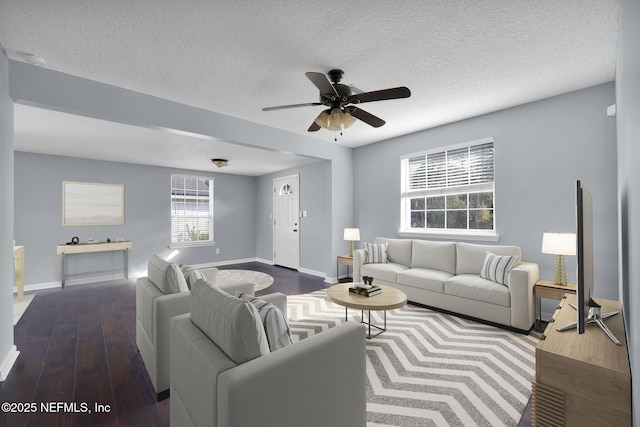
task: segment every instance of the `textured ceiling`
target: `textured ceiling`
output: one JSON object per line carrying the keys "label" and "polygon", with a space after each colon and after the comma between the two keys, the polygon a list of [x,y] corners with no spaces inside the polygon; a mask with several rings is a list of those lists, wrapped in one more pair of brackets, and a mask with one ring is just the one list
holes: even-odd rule
{"label": "textured ceiling", "polygon": [[359,146],[613,80],[615,75],[615,52],[617,21],[616,0],[580,0],[348,1],[214,1],[210,0],[64,1],[0,0],[0,42],[10,58],[24,62],[23,52],[44,56],[48,68],[328,141],[334,140],[334,133],[324,130],[309,134],[306,130],[323,107],[311,107],[265,112],[261,107],[318,101],[318,91],[304,75],[306,71],[326,72],[333,67],[345,70],[343,82],[367,91],[405,85],[412,90],[412,98],[364,104],[360,107],[384,119],[388,124],[376,129],[357,121],[337,142],[351,147]]}

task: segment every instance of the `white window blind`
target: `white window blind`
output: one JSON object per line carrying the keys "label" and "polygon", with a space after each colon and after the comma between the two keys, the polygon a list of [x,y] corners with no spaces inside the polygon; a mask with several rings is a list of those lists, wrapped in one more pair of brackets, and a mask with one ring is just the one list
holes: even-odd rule
{"label": "white window blind", "polygon": [[177,175],[172,175],[171,180],[171,245],[184,245],[208,243],[213,241],[213,179],[204,177],[200,177]]}
{"label": "white window blind", "polygon": [[489,138],[453,147],[408,155],[402,158],[402,231],[440,231],[455,230],[462,233],[495,232],[494,210],[494,140]]}

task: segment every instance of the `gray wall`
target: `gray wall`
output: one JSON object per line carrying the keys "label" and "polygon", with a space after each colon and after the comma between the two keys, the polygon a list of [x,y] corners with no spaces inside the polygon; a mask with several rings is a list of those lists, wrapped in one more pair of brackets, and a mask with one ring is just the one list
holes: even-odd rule
{"label": "gray wall", "polygon": [[640,168],[638,164],[640,157],[640,55],[640,28],[637,23],[640,18],[640,3],[636,0],[620,0],[618,8],[618,34],[616,78],[617,121],[618,143],[618,193],[620,209],[621,298],[623,302],[631,362],[633,395],[633,409],[634,425],[640,425],[640,312],[640,264],[640,227],[637,222],[640,217]]}
{"label": "gray wall", "polygon": [[153,128],[182,131],[219,139],[233,143],[291,153],[309,157],[331,161],[331,205],[340,208],[329,210],[330,218],[326,223],[330,227],[322,232],[329,234],[331,241],[330,249],[322,254],[321,269],[331,275],[335,268],[335,257],[343,252],[342,229],[353,224],[352,200],[353,190],[352,167],[352,150],[332,142],[318,140],[268,127],[182,104],[49,70],[9,60],[10,94],[15,102],[122,123]]}
{"label": "gray wall", "polygon": [[[499,243],[521,246],[524,260],[539,263],[542,279],[553,279],[554,257],[540,253],[543,231],[575,231],[575,181],[580,178],[593,194],[594,208],[596,296],[618,300],[616,165],[616,140],[615,119],[606,116],[606,107],[615,103],[613,83],[609,83],[390,140],[356,149],[354,155],[355,225],[360,227],[363,241],[370,241],[376,236],[397,237],[400,224],[400,155],[490,137],[495,139],[496,177],[496,218]],[[575,284],[575,257],[567,257],[567,279]],[[547,299],[542,311],[552,313],[556,304]]]}
{"label": "gray wall", "polygon": [[310,270],[330,275],[335,266],[335,262],[331,262],[324,254],[331,253],[331,235],[328,231],[331,227],[331,161],[319,161],[304,166],[262,176],[257,180],[257,210],[256,214],[257,230],[257,257],[269,261],[273,261],[273,180],[280,177],[299,174],[300,192],[300,211],[307,210],[308,216],[300,219],[300,264],[301,270]]}
{"label": "gray wall", "polygon": [[[82,242],[90,238],[101,240],[121,238],[133,241],[133,247],[130,253],[130,273],[145,272],[149,257],[153,254],[168,255],[170,239],[170,177],[172,173],[213,177],[214,181],[214,238],[217,246],[179,248],[180,253],[173,260],[178,263],[195,264],[224,262],[230,260],[255,258],[256,236],[256,178],[222,174],[188,171],[183,170],[17,152],[15,156],[15,240],[26,247],[25,285],[49,283],[60,280],[60,256],[56,254],[56,245],[70,241],[72,236],[78,236]],[[119,184],[125,184],[125,224],[121,226],[88,226],[76,227],[62,226],[62,181],[74,181]],[[105,253],[67,256],[69,283],[113,277],[122,277],[122,252]],[[220,254],[216,256],[215,249],[220,248]]]}
{"label": "gray wall", "polygon": [[13,184],[13,160],[14,156],[13,149],[13,103],[9,96],[9,82],[8,59],[4,51],[0,46],[0,202],[1,206],[0,211],[0,374],[6,375],[7,364],[13,352],[13,320],[12,315],[13,311],[12,298],[14,282],[13,253],[13,226],[14,216],[12,207],[14,191]]}

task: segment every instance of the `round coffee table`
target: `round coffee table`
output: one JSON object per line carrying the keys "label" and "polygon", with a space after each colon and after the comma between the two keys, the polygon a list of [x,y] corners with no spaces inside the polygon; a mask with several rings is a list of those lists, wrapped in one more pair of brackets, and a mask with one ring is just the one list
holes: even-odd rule
{"label": "round coffee table", "polygon": [[[404,306],[407,302],[407,297],[405,293],[392,287],[384,285],[377,285],[382,289],[382,293],[369,297],[360,295],[349,292],[349,287],[353,286],[353,283],[341,283],[330,287],[327,291],[327,295],[332,302],[345,307],[345,320],[348,320],[348,308],[361,309],[362,322],[368,325],[368,339],[379,335],[386,330],[386,311]],[[380,327],[371,323],[371,310],[377,311],[381,310],[384,311],[384,327]],[[376,335],[372,336],[371,331],[372,326],[380,331]],[[368,310],[368,322],[364,322],[364,310]]]}

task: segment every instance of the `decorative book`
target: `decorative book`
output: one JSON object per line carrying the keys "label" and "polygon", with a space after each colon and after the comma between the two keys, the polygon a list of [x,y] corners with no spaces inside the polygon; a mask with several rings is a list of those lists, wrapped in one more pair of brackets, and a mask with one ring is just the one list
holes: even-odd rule
{"label": "decorative book", "polygon": [[349,288],[349,292],[352,293],[363,296],[370,297],[381,293],[382,289],[377,285],[366,285],[357,283],[350,287]]}

